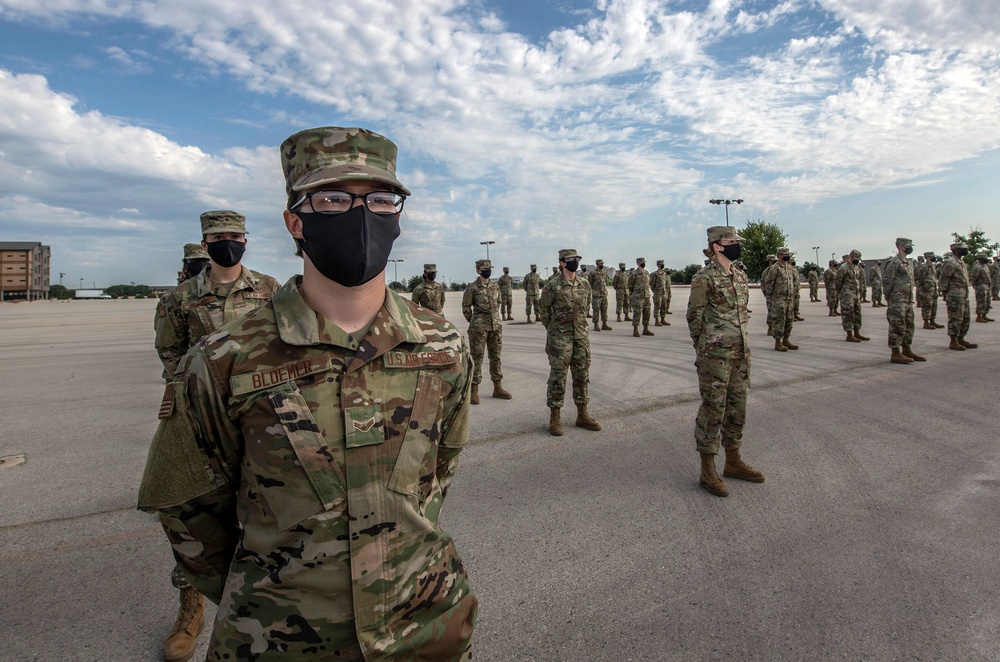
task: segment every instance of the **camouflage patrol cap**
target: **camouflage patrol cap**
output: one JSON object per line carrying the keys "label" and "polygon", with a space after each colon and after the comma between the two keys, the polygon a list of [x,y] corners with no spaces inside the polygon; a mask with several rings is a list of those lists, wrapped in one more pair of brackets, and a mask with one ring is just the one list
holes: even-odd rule
{"label": "camouflage patrol cap", "polygon": [[532,269],[536,269],[537,267],[537,265],[535,264],[530,264],[530,268]]}
{"label": "camouflage patrol cap", "polygon": [[476,264],[476,270],[478,271],[482,269],[491,269],[492,267],[491,261],[487,259],[481,259],[476,261],[475,266]]}
{"label": "camouflage patrol cap", "polygon": [[898,245],[904,247],[911,247],[913,243],[911,239],[905,238],[897,238],[895,242],[897,246]]}
{"label": "camouflage patrol cap", "polygon": [[228,210],[216,210],[203,212],[200,217],[202,235],[229,232],[243,234],[247,234],[245,226],[245,217],[241,214]]}
{"label": "camouflage patrol cap", "polygon": [[776,252],[779,255],[790,255],[790,251],[789,248],[785,247],[779,247]]}
{"label": "camouflage patrol cap", "polygon": [[568,248],[566,249],[561,249],[558,253],[560,262],[568,260],[574,258],[581,258],[575,249]]}
{"label": "camouflage patrol cap", "polygon": [[183,259],[210,259],[210,257],[199,243],[189,243],[184,245],[184,254]]}
{"label": "camouflage patrol cap", "polygon": [[392,141],[381,135],[362,128],[318,127],[298,132],[287,138],[280,147],[282,169],[286,182],[286,193],[292,205],[294,193],[326,184],[351,181],[373,181],[389,185],[403,195],[411,194],[396,178],[397,147]]}
{"label": "camouflage patrol cap", "polygon": [[637,264],[646,262],[644,257],[639,257],[635,259]]}
{"label": "camouflage patrol cap", "polygon": [[424,272],[432,272],[437,270],[436,264],[430,263],[425,263],[423,266]]}
{"label": "camouflage patrol cap", "polygon": [[862,257],[862,253],[858,250],[857,249],[853,249],[850,253],[850,257],[856,258],[860,258]]}
{"label": "camouflage patrol cap", "polygon": [[625,262],[620,262],[619,264],[619,268],[626,268],[627,266]]}
{"label": "camouflage patrol cap", "polygon": [[933,258],[935,255],[933,251],[925,251],[922,256],[929,258]]}
{"label": "camouflage patrol cap", "polygon": [[838,265],[837,264],[837,261],[833,259],[830,259],[828,263],[830,267]]}
{"label": "camouflage patrol cap", "polygon": [[664,260],[661,259],[656,261],[656,264],[661,267],[664,266]]}
{"label": "camouflage patrol cap", "polygon": [[984,252],[978,252],[975,257],[978,259],[989,259],[989,256]]}
{"label": "camouflage patrol cap", "polygon": [[950,244],[950,250],[954,251],[960,249],[968,249],[967,243],[962,242],[957,242]]}
{"label": "camouflage patrol cap", "polygon": [[775,261],[777,260],[777,256],[774,254],[768,254],[766,257],[767,260],[771,261]]}
{"label": "camouflage patrol cap", "polygon": [[603,259],[597,259],[596,261],[596,265],[599,267],[603,266]]}
{"label": "camouflage patrol cap", "polygon": [[738,235],[734,227],[727,226],[714,226],[707,229],[707,236],[709,244],[725,240],[734,240],[741,241],[742,237]]}
{"label": "camouflage patrol cap", "polygon": [[842,259],[846,261],[846,260],[850,258],[850,254],[844,254],[842,257]]}

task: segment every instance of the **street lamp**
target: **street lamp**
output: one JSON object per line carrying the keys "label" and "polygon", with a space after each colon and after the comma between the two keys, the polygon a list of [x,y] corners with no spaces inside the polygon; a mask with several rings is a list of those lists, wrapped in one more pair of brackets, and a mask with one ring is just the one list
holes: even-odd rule
{"label": "street lamp", "polygon": [[816,251],[816,264],[818,268],[819,264],[818,251],[820,247],[819,246],[815,246],[811,248]]}
{"label": "street lamp", "polygon": [[391,259],[387,261],[394,263],[394,282],[398,284],[398,263],[405,261],[402,259]]}
{"label": "street lamp", "polygon": [[80,282],[79,289],[83,289],[83,280],[85,280],[81,277],[79,280]]}
{"label": "street lamp", "polygon": [[59,273],[60,281],[59,283],[61,287],[63,284],[62,280],[65,275],[67,275],[63,272],[61,272]]}
{"label": "street lamp", "polygon": [[727,199],[713,199],[709,200],[710,204],[714,204],[719,205],[724,204],[726,211],[726,223],[728,227],[730,225],[728,215],[728,206],[731,204],[735,204],[739,205],[745,200],[741,199],[735,199],[731,200]]}
{"label": "street lamp", "polygon": [[480,242],[481,245],[485,245],[486,246],[486,250],[487,260],[489,260],[489,246],[494,244],[497,242],[490,240],[486,240],[488,241],[484,241]]}

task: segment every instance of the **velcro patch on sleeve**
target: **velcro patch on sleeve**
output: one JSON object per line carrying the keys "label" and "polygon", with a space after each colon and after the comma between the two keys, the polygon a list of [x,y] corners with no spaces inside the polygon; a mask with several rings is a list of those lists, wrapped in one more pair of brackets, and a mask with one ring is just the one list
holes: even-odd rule
{"label": "velcro patch on sleeve", "polygon": [[268,368],[248,373],[231,376],[230,383],[233,396],[239,396],[255,391],[267,389],[287,382],[291,382],[313,374],[327,371],[331,369],[331,360],[323,355],[304,359],[292,364]]}
{"label": "velcro patch on sleeve", "polygon": [[174,403],[174,382],[170,382],[166,386],[159,410],[158,417],[160,419],[165,419],[172,415]]}
{"label": "velcro patch on sleeve", "polygon": [[414,352],[390,351],[383,355],[383,364],[385,368],[399,369],[433,367],[458,364],[458,355],[452,350],[432,352]]}

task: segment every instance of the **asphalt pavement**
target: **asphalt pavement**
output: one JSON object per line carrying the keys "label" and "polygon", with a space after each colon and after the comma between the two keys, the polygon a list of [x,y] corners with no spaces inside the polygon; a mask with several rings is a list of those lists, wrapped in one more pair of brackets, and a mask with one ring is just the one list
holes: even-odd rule
{"label": "asphalt pavement", "polygon": [[[977,350],[949,351],[946,330],[917,330],[913,349],[929,361],[907,366],[889,364],[884,308],[863,307],[866,344],[846,343],[839,322],[803,291],[802,314],[791,337],[802,349],[778,354],[765,334],[763,297],[752,289],[752,389],[742,455],[768,477],[762,485],[729,480],[730,497],[720,499],[700,490],[693,431],[699,399],[691,345],[684,320],[687,289],[675,288],[669,327],[653,327],[654,337],[633,338],[626,322],[592,335],[591,412],[605,428],[597,433],[574,427],[572,405],[565,409],[566,436],[552,438],[546,431],[544,328],[524,322],[523,293],[515,293],[515,320],[504,325],[504,384],[515,396],[510,402],[491,398],[488,382],[472,415],[471,437],[444,509],[443,524],[454,536],[481,600],[474,655],[477,661],[704,660],[1000,660],[1000,458],[995,423],[1000,357],[1000,324],[973,324],[968,339],[980,344]],[[176,592],[169,583],[172,558],[156,519],[133,508],[163,386],[152,342],[153,301],[49,302],[0,304],[0,467],[0,660],[156,661],[176,610]],[[445,315],[464,330],[459,293],[448,293]]]}

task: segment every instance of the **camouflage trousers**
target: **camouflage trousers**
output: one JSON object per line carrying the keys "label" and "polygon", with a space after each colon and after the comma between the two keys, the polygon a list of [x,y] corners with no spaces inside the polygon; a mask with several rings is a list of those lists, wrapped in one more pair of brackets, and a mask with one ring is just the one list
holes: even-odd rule
{"label": "camouflage trousers", "polygon": [[171,582],[174,587],[178,589],[190,588],[192,586],[182,571],[179,565],[175,565],[171,573]]}
{"label": "camouflage trousers", "polygon": [[913,304],[909,302],[898,302],[894,301],[889,303],[886,313],[888,324],[888,345],[892,348],[898,348],[902,345],[911,346],[914,335],[914,315]]}
{"label": "camouflage trousers", "polygon": [[967,290],[950,296],[946,296],[945,301],[947,309],[948,320],[947,325],[948,335],[953,336],[964,337],[970,329],[970,313],[968,303],[968,297]]}
{"label": "camouflage trousers", "polygon": [[793,328],[795,310],[794,301],[786,298],[772,297],[771,302],[771,318],[772,336],[777,339],[785,338],[790,336]]}
{"label": "camouflage trousers", "polygon": [[935,320],[936,318],[938,307],[938,297],[935,291],[933,294],[918,294],[918,302],[921,307],[922,317],[923,321],[928,322]]}
{"label": "camouflage trousers", "polygon": [[814,284],[810,283],[809,287],[810,293],[810,297],[811,301],[815,301],[819,299],[818,294],[818,283]]}
{"label": "camouflage trousers", "polygon": [[865,285],[861,285],[859,288],[859,302],[867,302],[867,289]]}
{"label": "camouflage trousers", "polygon": [[976,312],[977,316],[982,315],[987,315],[991,308],[991,297],[990,286],[986,285],[979,285],[975,287],[976,307]]}
{"label": "camouflage trousers", "polygon": [[600,322],[607,323],[608,319],[608,302],[607,297],[595,297],[592,299],[593,315],[593,319],[595,324]]}
{"label": "camouflage trousers", "polygon": [[660,320],[665,315],[668,308],[668,299],[666,293],[653,293],[652,297],[653,305],[652,315],[654,320]]}
{"label": "camouflage trousers", "polygon": [[578,405],[588,404],[589,369],[591,361],[591,354],[589,337],[575,339],[551,335],[547,337],[545,350],[549,361],[550,371],[547,386],[547,407],[552,408],[561,408],[564,403],[567,369],[572,375],[573,402]]}
{"label": "camouflage trousers", "polygon": [[[881,285],[877,286],[873,284],[872,289],[872,303],[882,303],[882,299],[883,297]],[[879,282],[876,279],[875,283]]]}
{"label": "camouflage trousers", "polygon": [[746,408],[750,382],[750,358],[720,358],[699,356],[695,363],[697,370],[702,403],[697,415],[695,433],[696,448],[699,453],[718,454],[721,439],[722,447],[736,449],[740,447],[746,418]]}
{"label": "camouflage trousers", "polygon": [[991,281],[991,295],[995,297],[1000,295],[1000,279],[996,279]]}
{"label": "camouflage trousers", "polygon": [[536,320],[539,312],[539,296],[536,294],[526,294],[526,316],[530,317],[532,313],[533,309]]}
{"label": "camouflage trousers", "polygon": [[642,318],[641,322],[644,326],[649,324],[651,315],[651,303],[650,296],[632,295],[632,317],[633,325],[636,329],[640,324],[640,317]]}
{"label": "camouflage trousers", "polygon": [[470,352],[473,363],[473,384],[480,384],[482,380],[482,368],[484,356],[488,348],[491,380],[497,381],[502,379],[501,351],[502,347],[502,331],[469,331]]}
{"label": "camouflage trousers", "polygon": [[500,312],[501,318],[510,317],[512,309],[512,292],[506,292],[501,291],[500,296]]}
{"label": "camouflage trousers", "polygon": [[621,315],[623,311],[627,315],[630,307],[628,304],[627,291],[620,289],[615,291],[616,295],[616,316]]}
{"label": "camouflage trousers", "polygon": [[836,311],[839,303],[837,295],[836,290],[832,288],[825,288],[825,292],[826,300],[828,307],[831,312]]}
{"label": "camouflage trousers", "polygon": [[800,310],[801,292],[801,287],[796,292],[794,296],[794,315],[798,316]]}
{"label": "camouflage trousers", "polygon": [[765,295],[766,315],[766,321],[769,328],[773,325],[772,304],[770,297]]}
{"label": "camouflage trousers", "polygon": [[843,329],[848,332],[860,331],[862,323],[862,314],[859,297],[853,292],[846,292],[841,296],[840,309]]}

